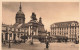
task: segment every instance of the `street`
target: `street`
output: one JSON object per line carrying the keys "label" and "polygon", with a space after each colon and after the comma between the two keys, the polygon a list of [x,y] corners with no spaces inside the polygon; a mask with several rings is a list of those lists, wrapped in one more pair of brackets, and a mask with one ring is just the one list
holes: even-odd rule
{"label": "street", "polygon": [[46,47],[45,43],[36,43],[33,45],[31,45],[27,43],[15,44],[11,44],[11,48],[8,48],[8,44],[4,46],[3,44],[2,49],[2,50],[65,50],[63,49],[68,50],[79,50],[79,44],[69,43],[71,42],[67,43],[51,43],[50,42],[49,47],[50,48],[46,49]]}

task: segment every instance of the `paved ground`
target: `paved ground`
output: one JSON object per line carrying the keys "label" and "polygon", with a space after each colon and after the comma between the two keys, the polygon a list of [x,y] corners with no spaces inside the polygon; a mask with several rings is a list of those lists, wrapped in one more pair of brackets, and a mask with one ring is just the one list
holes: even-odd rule
{"label": "paved ground", "polygon": [[8,43],[7,45],[3,45],[2,50],[79,50],[79,44],[69,43],[50,43],[49,48],[49,49],[44,48],[46,47],[44,43],[36,43],[33,45],[31,45],[27,43],[22,43],[20,44],[11,44],[11,48],[8,48]]}

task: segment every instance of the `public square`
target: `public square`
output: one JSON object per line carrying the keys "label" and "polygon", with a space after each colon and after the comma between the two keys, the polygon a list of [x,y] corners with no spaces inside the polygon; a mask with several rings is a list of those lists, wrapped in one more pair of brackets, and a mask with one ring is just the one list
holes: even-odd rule
{"label": "public square", "polygon": [[75,3],[71,2],[54,2],[50,3],[46,2],[40,2],[42,3],[36,2],[37,3],[29,2],[30,3],[26,2],[3,2],[2,5],[2,20],[3,18],[2,23],[2,35],[1,33],[2,41],[2,50],[79,50],[79,20],[80,22],[78,15],[79,15],[78,12],[78,7],[79,9],[78,4],[80,3],[73,2]]}
{"label": "public square", "polygon": [[67,43],[62,43],[64,42],[60,43],[50,43],[49,47],[50,48],[46,49],[46,44],[44,43],[34,43],[34,45],[31,45],[27,43],[15,44],[11,44],[11,48],[8,48],[8,44],[4,45],[3,44],[2,50],[65,50],[63,49],[68,50],[79,50],[79,44],[69,43],[71,42]]}

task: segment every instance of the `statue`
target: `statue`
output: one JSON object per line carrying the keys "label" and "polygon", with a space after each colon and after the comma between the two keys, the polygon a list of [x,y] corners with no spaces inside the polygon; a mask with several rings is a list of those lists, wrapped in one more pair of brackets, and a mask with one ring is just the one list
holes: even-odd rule
{"label": "statue", "polygon": [[36,15],[33,11],[31,18],[33,20],[37,20]]}

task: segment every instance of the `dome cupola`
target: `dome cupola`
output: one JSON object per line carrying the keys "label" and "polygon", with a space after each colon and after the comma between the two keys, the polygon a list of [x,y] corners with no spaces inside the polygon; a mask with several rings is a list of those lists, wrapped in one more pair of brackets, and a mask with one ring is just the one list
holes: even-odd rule
{"label": "dome cupola", "polygon": [[16,17],[16,23],[22,24],[20,23],[25,23],[25,15],[22,11],[21,2],[20,4],[19,11],[17,12]]}
{"label": "dome cupola", "polygon": [[19,11],[17,12],[16,17],[25,17],[24,13],[22,11],[21,2],[20,4]]}

